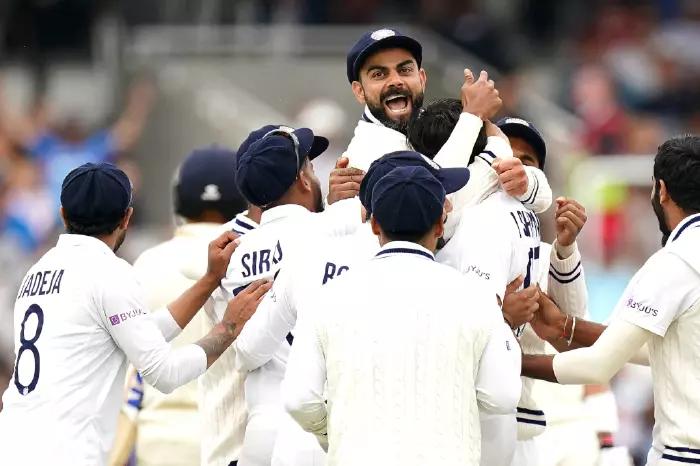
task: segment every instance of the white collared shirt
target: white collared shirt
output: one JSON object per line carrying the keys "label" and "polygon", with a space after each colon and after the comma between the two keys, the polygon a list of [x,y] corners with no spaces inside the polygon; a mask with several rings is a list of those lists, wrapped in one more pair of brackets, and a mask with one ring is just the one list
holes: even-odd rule
{"label": "white collared shirt", "polygon": [[248,217],[248,212],[247,210],[237,214],[233,219],[228,222],[224,224],[224,228],[232,231],[240,235],[245,234],[253,230],[259,226],[259,224]]}
{"label": "white collared shirt", "polygon": [[683,458],[677,464],[686,464],[688,458],[700,463],[700,213],[686,217],[672,232],[665,247],[656,252],[633,277],[615,308],[614,318],[623,319],[654,334],[648,344],[654,391],[655,413],[655,423],[653,435],[653,444],[672,465],[673,458]]}
{"label": "white collared shirt", "polygon": [[174,350],[165,340],[176,336],[180,330],[167,309],[149,314],[132,267],[125,261],[116,257],[106,244],[93,237],[65,234],[60,236],[57,245],[46,253],[27,273],[18,292],[14,311],[16,361],[15,375],[3,396],[4,409],[0,415],[0,438],[4,439],[0,453],[0,464],[17,464],[102,465],[112,444],[118,411],[123,399],[123,386],[126,368],[129,360],[150,384],[163,391],[170,391],[202,374],[207,366],[206,353],[198,346],[190,344]]}
{"label": "white collared shirt", "polygon": [[[342,277],[327,284],[313,302],[305,302],[282,388],[286,406],[303,428],[323,439],[328,434],[328,465],[478,465],[480,454],[479,419],[477,405],[493,412],[514,412],[520,392],[519,368],[512,367],[509,352],[518,348],[511,332],[498,316],[500,312],[493,296],[468,283],[461,274],[436,262],[431,252],[414,243],[392,242],[385,245],[374,258],[345,272]],[[327,380],[328,406],[322,395]]]}

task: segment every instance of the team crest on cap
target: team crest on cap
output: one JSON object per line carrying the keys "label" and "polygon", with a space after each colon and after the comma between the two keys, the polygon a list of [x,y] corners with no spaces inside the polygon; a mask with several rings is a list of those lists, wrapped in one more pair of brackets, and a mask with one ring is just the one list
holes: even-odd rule
{"label": "team crest on cap", "polygon": [[388,37],[395,36],[396,32],[390,29],[382,29],[375,31],[371,34],[371,38],[376,41],[384,39]]}
{"label": "team crest on cap", "polygon": [[527,126],[529,127],[530,125],[528,122],[522,119],[518,118],[507,118],[505,122],[505,123],[510,124],[512,123]]}
{"label": "team crest on cap", "polygon": [[219,201],[221,198],[221,194],[218,186],[214,184],[210,184],[205,186],[204,190],[200,197],[204,201]]}

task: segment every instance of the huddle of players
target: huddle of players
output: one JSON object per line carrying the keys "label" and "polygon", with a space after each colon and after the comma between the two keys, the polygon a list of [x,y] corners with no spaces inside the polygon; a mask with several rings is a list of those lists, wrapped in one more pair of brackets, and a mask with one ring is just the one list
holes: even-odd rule
{"label": "huddle of players", "polygon": [[[672,139],[660,146],[654,166],[654,209],[668,244],[633,279],[608,329],[585,320],[585,289],[575,238],[585,222],[585,211],[575,201],[557,199],[557,240],[550,246],[541,243],[538,213],[549,208],[552,193],[542,172],[546,153],[545,143],[530,123],[514,118],[490,124],[501,104],[494,84],[483,71],[477,80],[467,69],[460,102],[443,101],[420,108],[426,80],[420,43],[391,29],[364,34],[348,54],[348,79],[365,112],[345,155],[332,175],[327,208],[311,161],[328,147],[328,141],[308,129],[269,125],[252,132],[237,150],[236,186],[252,206],[225,225],[242,236],[226,231],[209,245],[207,270],[193,265],[191,287],[158,310],[149,314],[132,268],[114,255],[124,238],[131,214],[131,186],[124,173],[107,164],[85,164],[67,175],[61,190],[62,214],[68,233],[30,269],[18,293],[15,309],[16,362],[13,380],[3,396],[5,409],[0,415],[0,436],[8,441],[0,451],[2,463],[104,464],[116,421],[120,383],[128,361],[158,390],[168,392],[204,374],[205,411],[216,411],[219,443],[209,445],[209,464],[274,465],[443,464],[448,465],[593,464],[597,455],[582,452],[579,426],[538,446],[546,420],[532,382],[520,374],[562,383],[606,382],[628,359],[652,364],[659,422],[648,464],[700,462],[697,395],[691,391],[694,355],[700,305],[698,229],[700,222],[700,144],[697,137]],[[168,343],[184,329],[205,303],[209,325],[205,336],[175,349]],[[199,199],[216,200],[220,194],[214,184],[205,186]],[[563,445],[570,445],[565,460],[548,458]],[[549,356],[540,337],[563,353]],[[535,166],[523,166],[514,151]],[[248,415],[234,403],[244,399]]]}
{"label": "huddle of players", "polygon": [[[491,123],[501,104],[493,82],[484,71],[476,80],[467,69],[460,99],[444,99],[421,107],[426,80],[419,43],[390,29],[365,34],[348,54],[348,78],[365,111],[346,153],[330,178],[329,206],[324,210],[320,186],[310,162],[324,151],[329,143],[309,130],[269,125],[252,132],[237,150],[236,184],[249,202],[263,210],[257,225],[237,232],[245,235],[233,255],[225,278],[213,296],[212,323],[221,319],[229,302],[250,284],[274,279],[274,285],[227,354],[237,370],[227,367],[213,384],[230,383],[231,400],[244,398],[248,416],[226,413],[238,421],[221,427],[224,431],[244,430],[244,436],[213,434],[227,444],[215,444],[202,454],[208,464],[275,465],[419,463],[504,465],[511,464],[547,464],[536,453],[544,447],[531,440],[544,431],[545,415],[534,398],[532,378],[520,380],[520,343],[535,353],[545,353],[545,344],[526,324],[538,310],[539,285],[573,315],[584,317],[586,306],[585,284],[575,238],[585,222],[585,210],[573,200],[558,199],[556,212],[558,239],[553,246],[541,243],[538,213],[548,209],[552,194],[542,170],[546,155],[545,141],[531,123],[512,117]],[[455,346],[442,345],[438,353],[419,346],[411,353],[417,328],[406,332],[399,315],[426,299],[418,312],[436,326],[421,324],[428,345],[449,340],[447,331],[457,329]],[[302,331],[303,316],[316,315],[352,318],[332,327],[343,334],[325,334],[320,348],[308,343],[322,340]],[[406,417],[406,406],[394,400],[417,380],[391,370],[396,364],[425,369],[419,393],[411,392],[413,414]],[[575,456],[580,461],[563,464],[596,464],[600,448],[596,441],[550,459],[552,465]],[[444,267],[403,261],[406,254],[431,259],[454,268],[445,277],[453,286],[437,285],[430,277],[441,276]],[[374,256],[401,264],[369,280]],[[212,403],[203,389],[203,409],[221,413],[227,403]],[[414,417],[414,431],[400,433],[395,420]],[[330,348],[347,338],[347,346],[331,361]],[[615,411],[614,401],[608,393],[598,411]],[[596,439],[591,423],[581,422],[581,431]],[[327,433],[333,418],[342,423],[328,440]],[[464,399],[444,401],[456,388]],[[432,415],[451,413],[453,425]],[[576,388],[574,406],[582,404],[581,388]],[[421,360],[399,360],[406,351]],[[325,409],[326,399],[335,412],[332,419]],[[399,316],[378,318],[394,308]],[[453,444],[439,446],[443,438],[452,438]]]}

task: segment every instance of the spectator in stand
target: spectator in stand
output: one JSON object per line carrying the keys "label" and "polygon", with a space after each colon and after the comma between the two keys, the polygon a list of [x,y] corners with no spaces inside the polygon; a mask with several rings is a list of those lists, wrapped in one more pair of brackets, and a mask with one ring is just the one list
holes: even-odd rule
{"label": "spectator in stand", "polygon": [[114,162],[119,154],[132,148],[139,138],[153,103],[154,95],[154,88],[151,81],[137,81],[129,90],[124,110],[112,126],[92,132],[82,123],[79,115],[62,116],[56,125],[49,125],[47,118],[48,112],[43,104],[34,115],[13,114],[0,94],[0,121],[3,130],[14,143],[23,148],[39,163],[42,169],[44,181],[52,195],[57,208],[62,181],[68,172],[74,168],[88,162]]}

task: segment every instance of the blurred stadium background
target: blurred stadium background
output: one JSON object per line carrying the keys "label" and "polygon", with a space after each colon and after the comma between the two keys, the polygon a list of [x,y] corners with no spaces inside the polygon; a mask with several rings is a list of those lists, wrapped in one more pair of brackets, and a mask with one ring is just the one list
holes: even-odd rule
{"label": "blurred stadium background", "polygon": [[[51,130],[66,138],[100,137],[100,131],[127,121],[130,141],[116,153],[107,154],[99,144],[84,144],[82,158],[112,158],[127,169],[137,188],[136,221],[121,255],[128,259],[169,235],[174,222],[171,206],[171,177],[179,162],[195,147],[218,144],[236,148],[248,131],[270,121],[308,126],[333,141],[327,157],[318,163],[326,174],[349,141],[359,112],[345,77],[345,53],[363,32],[383,26],[395,27],[422,40],[429,81],[427,99],[458,95],[464,67],[489,70],[504,98],[503,114],[518,115],[537,123],[549,144],[547,170],[556,195],[574,196],[586,206],[590,217],[580,240],[590,294],[590,311],[594,319],[604,321],[631,275],[659,245],[660,235],[649,205],[652,155],[665,137],[685,132],[700,133],[700,4],[697,0],[602,1],[587,0],[1,0],[0,5],[0,269],[0,386],[4,391],[12,366],[12,305],[18,283],[32,261],[54,243],[59,230],[56,185],[67,171],[60,150],[45,150],[21,137],[28,124],[36,137]],[[639,462],[648,449],[652,416],[649,372],[638,369],[625,371],[614,381],[622,423],[617,442],[628,445]]]}

